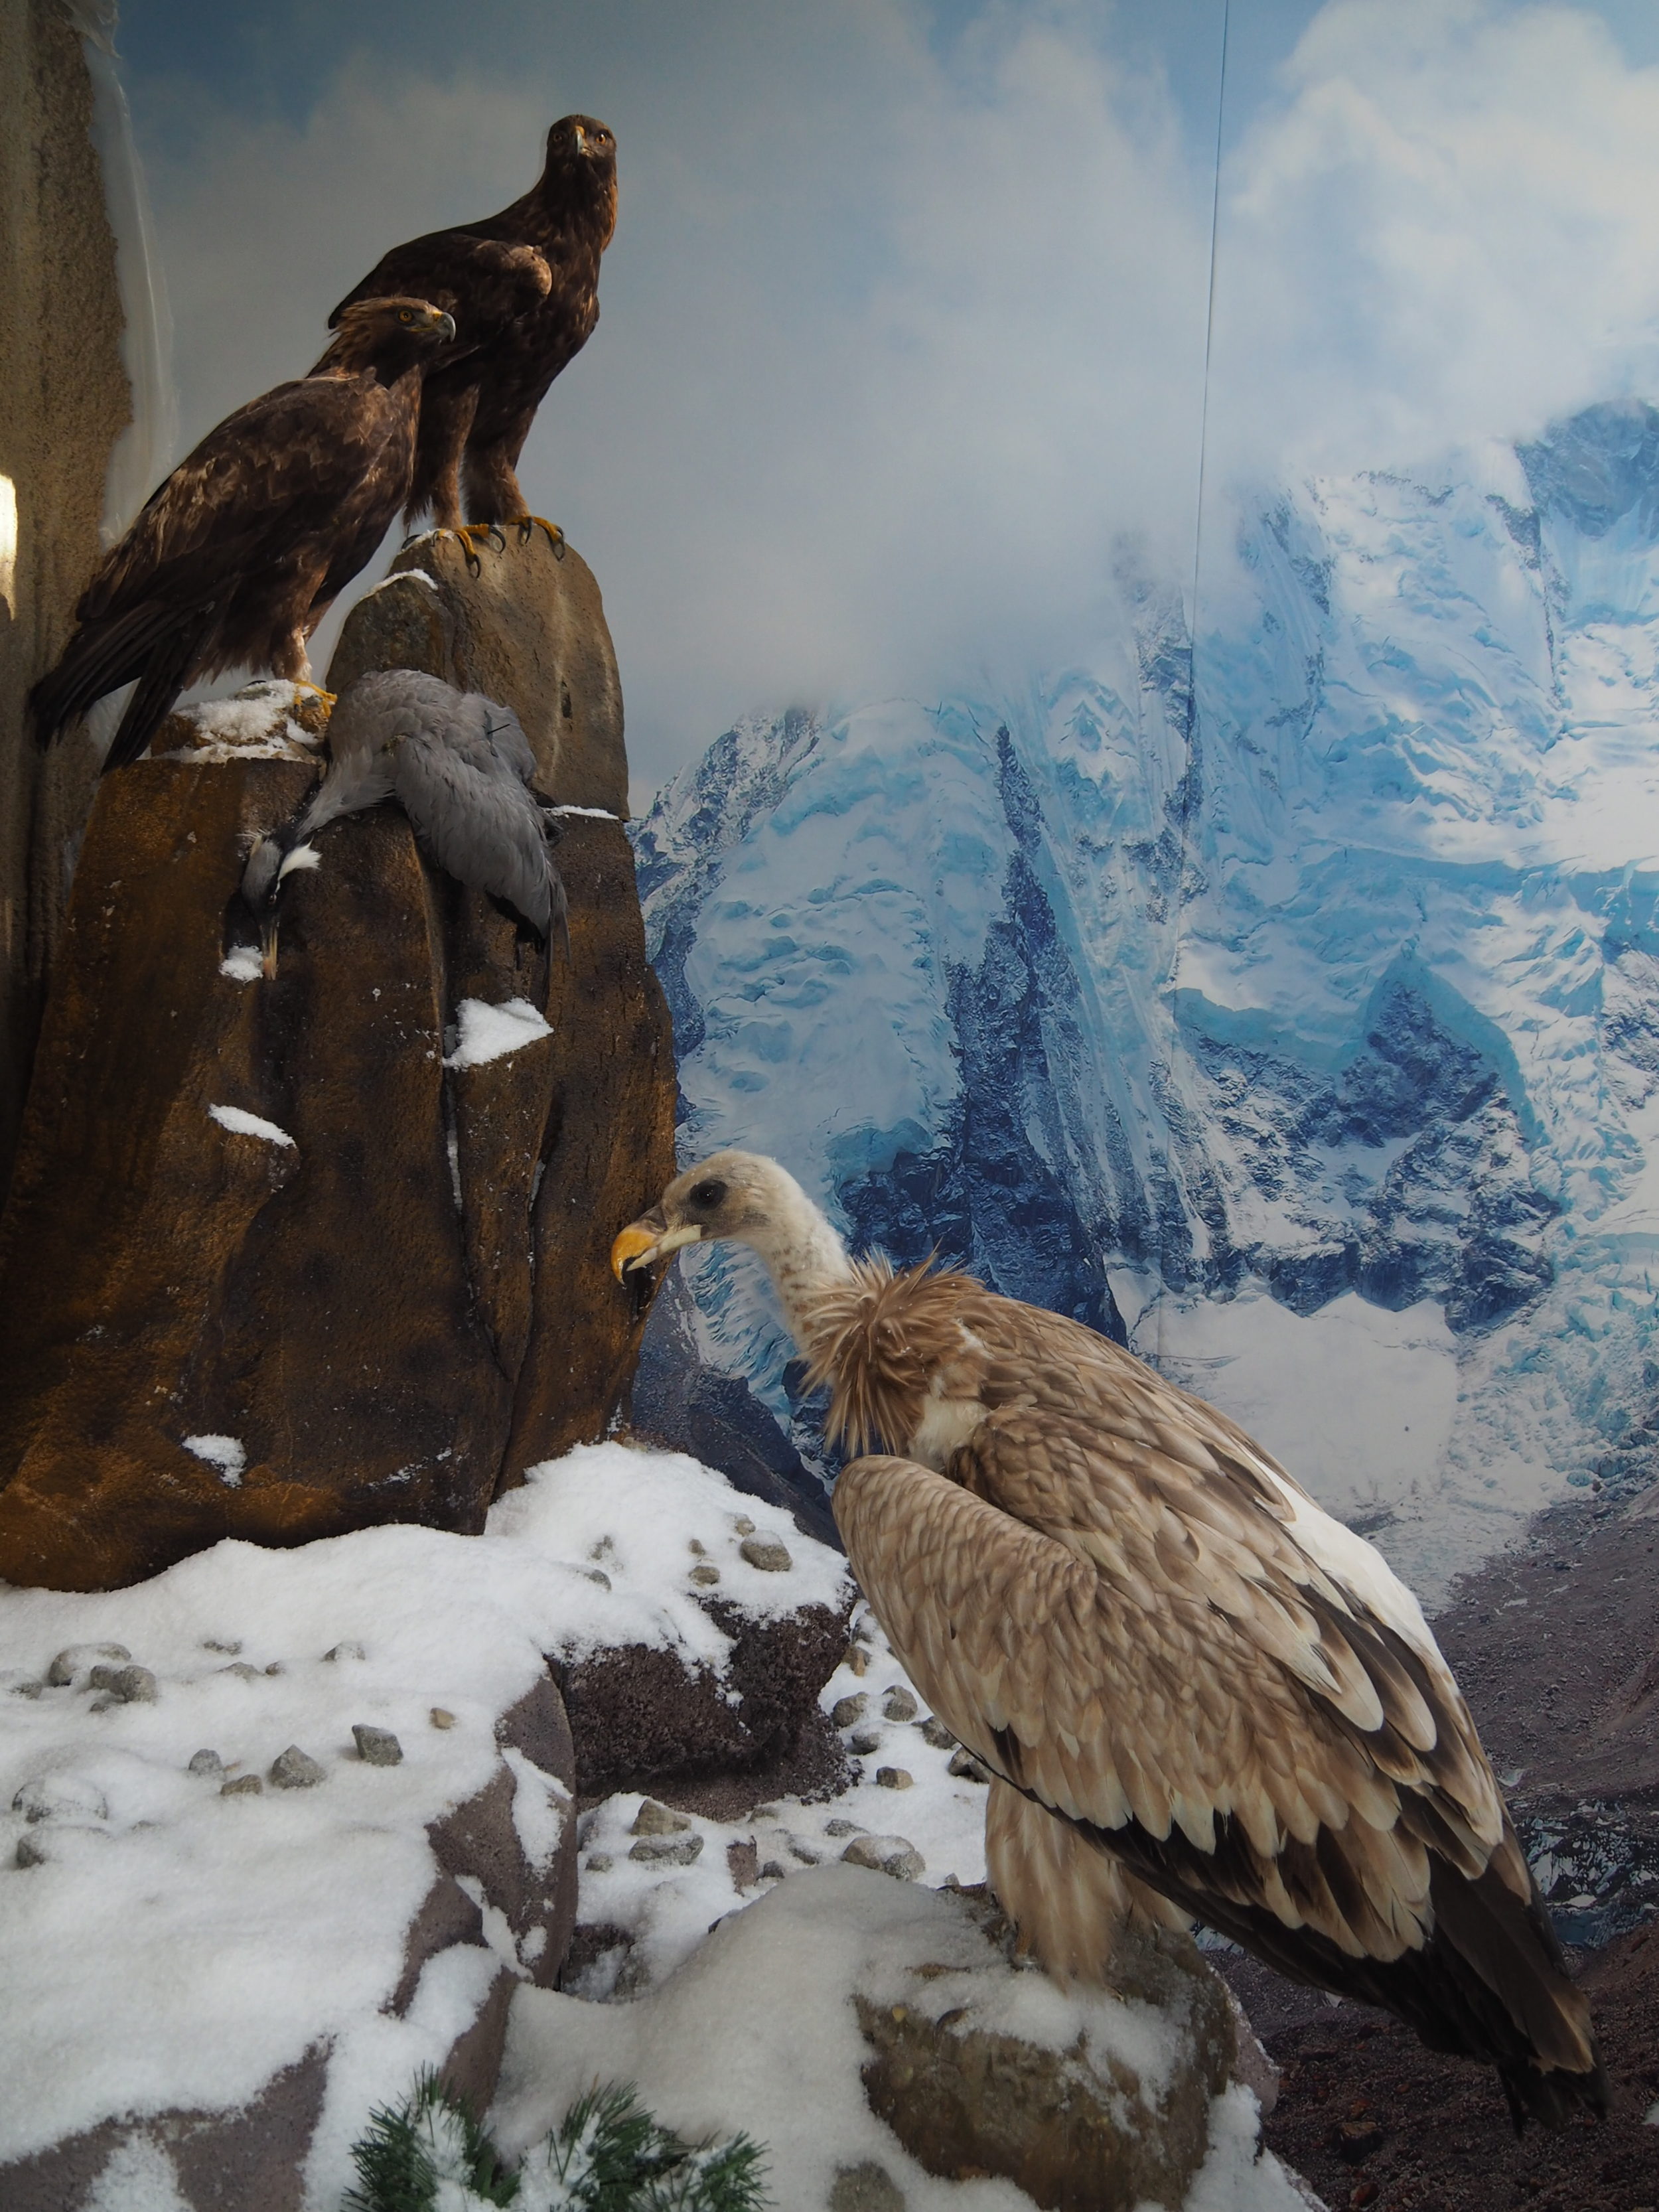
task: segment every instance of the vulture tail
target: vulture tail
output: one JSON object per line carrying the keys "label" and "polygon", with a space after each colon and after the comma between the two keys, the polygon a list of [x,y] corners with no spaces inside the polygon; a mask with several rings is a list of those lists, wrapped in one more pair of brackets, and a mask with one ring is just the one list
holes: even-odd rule
{"label": "vulture tail", "polygon": [[[1524,1900],[1504,1881],[1494,1863],[1472,1881],[1431,1849],[1431,1930],[1424,1944],[1390,1960],[1351,1955],[1311,1927],[1289,1928],[1258,1899],[1259,1871],[1252,1848],[1232,1814],[1218,1820],[1216,1849],[1206,1852],[1174,1827],[1167,1838],[1156,1838],[1133,1820],[1109,1832],[1076,1823],[1151,1887],[1292,1980],[1384,2008],[1412,2027],[1427,2047],[1490,2063],[1498,2073],[1518,2133],[1529,2118],[1556,2129],[1580,2112],[1601,2117],[1609,2108],[1612,2090],[1596,2045],[1587,2002],[1571,1980],[1547,1911],[1534,1888]],[[1280,1856],[1288,1872],[1313,1850],[1291,1842]]]}

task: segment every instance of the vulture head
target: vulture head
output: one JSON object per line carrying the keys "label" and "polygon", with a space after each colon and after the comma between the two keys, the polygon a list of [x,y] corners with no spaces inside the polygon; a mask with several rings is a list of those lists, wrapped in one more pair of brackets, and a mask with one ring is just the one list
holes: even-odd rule
{"label": "vulture head", "polygon": [[845,1270],[845,1255],[834,1230],[787,1171],[769,1158],[735,1149],[717,1153],[678,1176],[667,1187],[657,1206],[621,1231],[611,1246],[611,1267],[618,1279],[664,1260],[690,1244],[723,1238],[747,1243],[760,1255],[776,1278],[813,1263]]}

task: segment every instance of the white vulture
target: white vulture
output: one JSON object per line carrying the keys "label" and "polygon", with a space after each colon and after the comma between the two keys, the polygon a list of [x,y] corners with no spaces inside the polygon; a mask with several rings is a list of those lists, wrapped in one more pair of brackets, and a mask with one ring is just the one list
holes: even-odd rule
{"label": "white vulture", "polygon": [[849,1257],[831,1224],[778,1164],[727,1150],[677,1176],[654,1209],[619,1233],[611,1255],[618,1278],[695,1242],[726,1237],[749,1244],[767,1265],[813,1387],[828,1387],[830,1432],[857,1453],[836,1481],[833,1510],[855,1575],[899,1657],[941,1720],[992,1772],[985,1840],[992,1887],[1031,1949],[1057,1979],[1101,1981],[1125,1917],[1202,1922],[1294,1979],[1389,2009],[1431,2047],[1495,2065],[1516,2126],[1606,2111],[1609,2094],[1585,1999],[1573,1985],[1468,1708],[1413,1597],[1369,1544],[1333,1519],[1235,1424],[1082,1324],[989,1292],[960,1272]]}

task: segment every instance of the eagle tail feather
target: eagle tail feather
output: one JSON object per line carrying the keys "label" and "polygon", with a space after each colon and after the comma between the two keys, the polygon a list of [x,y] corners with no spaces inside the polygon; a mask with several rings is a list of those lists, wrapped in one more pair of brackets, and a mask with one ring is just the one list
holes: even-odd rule
{"label": "eagle tail feather", "polygon": [[130,764],[142,755],[159,729],[189,678],[191,668],[212,623],[210,615],[161,640],[149,661],[124,714],[103,765],[103,773]]}
{"label": "eagle tail feather", "polygon": [[177,609],[149,599],[114,618],[79,628],[54,667],[37,681],[28,697],[37,744],[45,749],[62,730],[87,713],[99,699],[144,673],[155,647],[178,621]]}

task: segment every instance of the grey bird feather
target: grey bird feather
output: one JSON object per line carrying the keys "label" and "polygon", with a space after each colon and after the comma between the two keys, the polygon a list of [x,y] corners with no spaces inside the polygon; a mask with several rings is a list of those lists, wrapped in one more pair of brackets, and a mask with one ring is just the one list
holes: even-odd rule
{"label": "grey bird feather", "polygon": [[537,763],[521,726],[512,711],[477,693],[465,693],[428,674],[401,668],[359,678],[337,702],[328,726],[331,766],[307,805],[287,829],[259,840],[249,855],[242,882],[243,897],[261,921],[267,975],[274,971],[278,899],[287,873],[318,864],[309,841],[330,823],[394,799],[404,807],[423,848],[439,866],[465,884],[501,900],[544,940],[557,928],[568,951],[566,895],[551,854],[552,823],[530,787]]}

